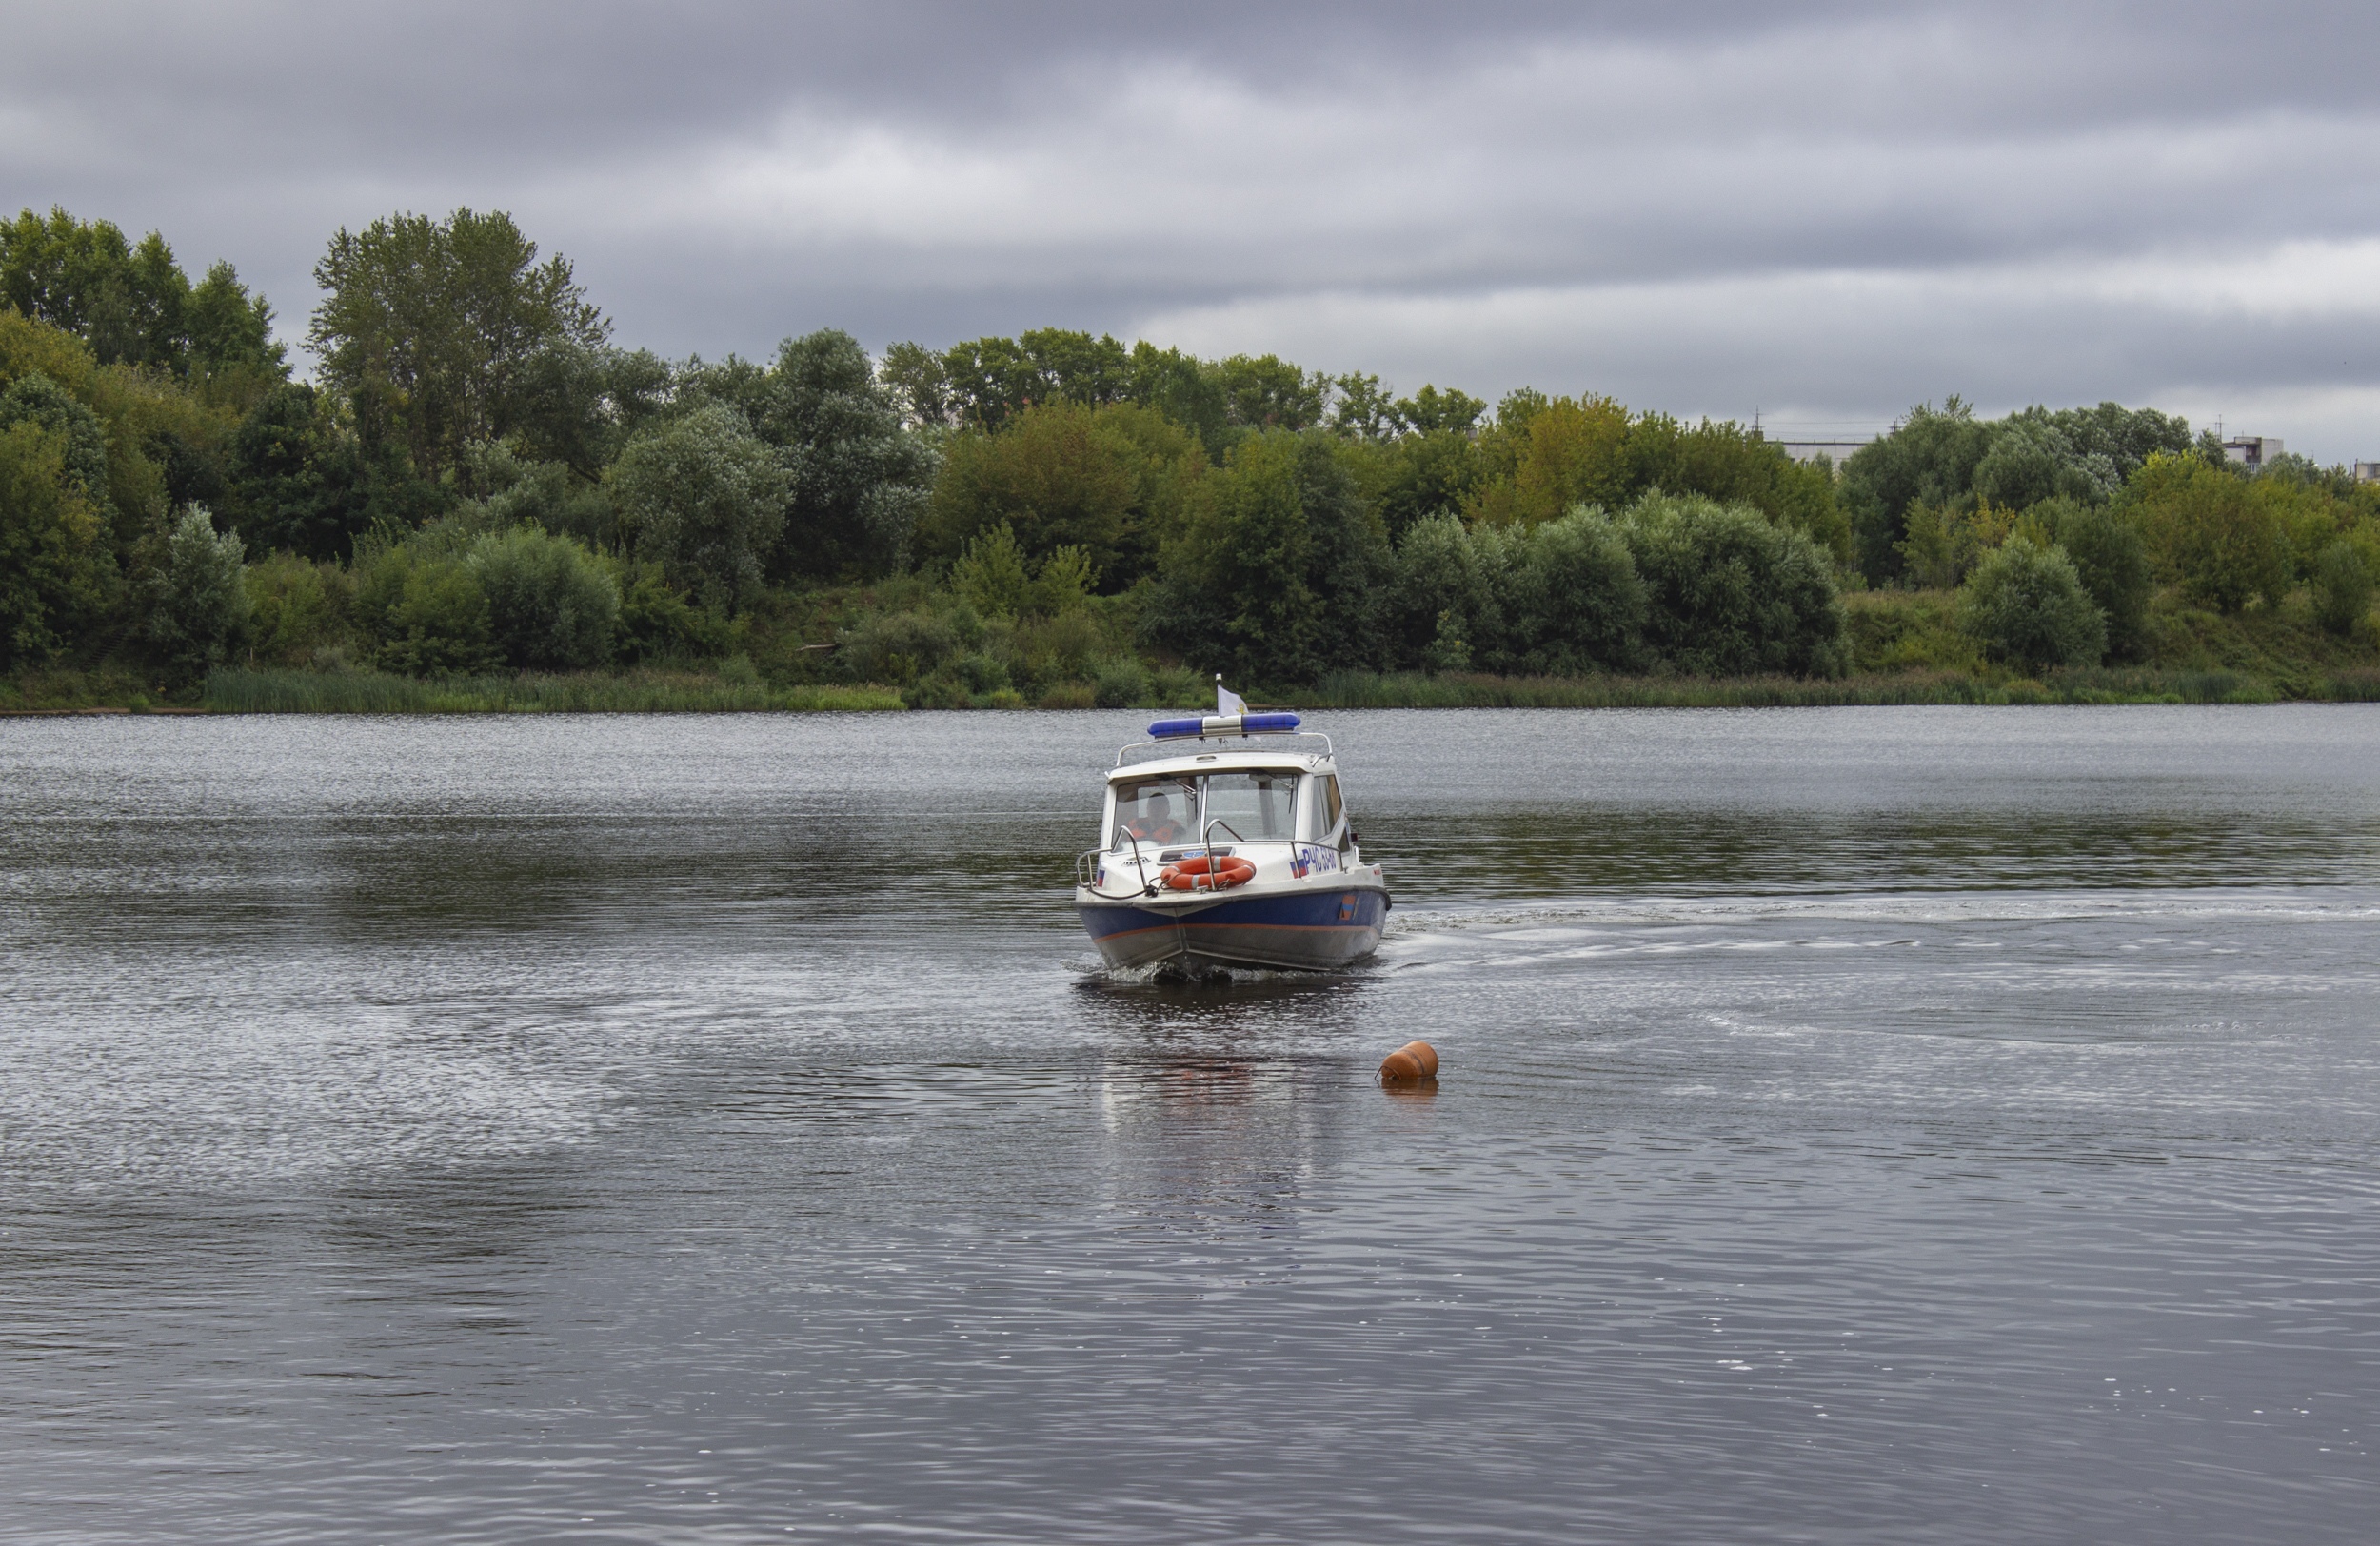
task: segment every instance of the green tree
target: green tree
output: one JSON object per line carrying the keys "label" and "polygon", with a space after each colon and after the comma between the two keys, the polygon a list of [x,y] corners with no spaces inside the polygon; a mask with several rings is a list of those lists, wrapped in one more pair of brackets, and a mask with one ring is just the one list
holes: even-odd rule
{"label": "green tree", "polygon": [[1504,633],[1502,553],[1492,533],[1474,533],[1456,516],[1440,512],[1410,523],[1398,540],[1395,588],[1388,600],[1386,622],[1395,642],[1395,664],[1448,671],[1501,664],[1494,654]]}
{"label": "green tree", "polygon": [[1145,341],[1136,343],[1129,357],[1131,401],[1163,415],[1195,434],[1210,457],[1225,453],[1242,432],[1234,426],[1222,380],[1212,366],[1177,348],[1160,349]]}
{"label": "green tree", "polygon": [[878,364],[878,375],[911,427],[930,430],[950,428],[959,422],[960,406],[943,355],[920,344],[906,341],[891,345]]}
{"label": "green tree", "polygon": [[115,568],[104,539],[104,525],[80,479],[69,470],[69,445],[65,438],[33,422],[20,422],[0,427],[0,668],[11,670],[50,659],[101,613],[108,602]]}
{"label": "green tree", "polygon": [[1028,408],[996,433],[963,432],[951,440],[916,543],[921,558],[937,564],[953,560],[966,542],[1005,523],[1029,559],[1041,559],[1061,546],[1077,546],[1087,555],[1102,589],[1121,590],[1151,569],[1160,543],[1180,525],[1190,489],[1206,472],[1203,452],[1191,435],[1155,412],[1128,403],[1093,407],[1061,401]]}
{"label": "green tree", "polygon": [[755,433],[778,450],[790,481],[783,534],[766,567],[772,580],[882,576],[900,567],[932,485],[938,458],[902,424],[901,406],[855,339],[841,330],[824,329],[785,342],[747,409]]}
{"label": "green tree", "polygon": [[195,366],[222,372],[244,367],[272,380],[287,376],[286,347],[271,338],[272,308],[262,295],[251,295],[229,262],[220,260],[210,266],[204,279],[192,288],[184,312],[189,360]]}
{"label": "green tree", "polygon": [[375,644],[374,662],[385,668],[418,676],[462,674],[492,668],[501,659],[495,647],[488,599],[476,571],[469,564],[414,541],[367,553],[359,563],[354,607],[358,622]]}
{"label": "green tree", "polygon": [[2193,601],[2234,614],[2258,596],[2276,604],[2287,587],[2290,565],[2286,533],[2271,508],[2255,497],[2247,480],[2195,455],[2152,455],[2133,475],[2127,489],[2129,506],[2136,511],[2153,557]]}
{"label": "green tree", "polygon": [[499,417],[506,427],[506,438],[527,461],[562,464],[583,482],[595,482],[630,438],[666,414],[678,384],[671,365],[648,350],[631,350],[565,339],[535,350],[521,362]]}
{"label": "green tree", "polygon": [[1961,628],[1976,640],[1992,659],[2011,663],[2033,675],[2054,666],[2095,665],[2106,647],[2106,622],[2064,551],[2054,545],[2044,547],[2021,532],[1984,557],[1960,590],[1957,613]]}
{"label": "green tree", "polygon": [[246,366],[278,378],[287,369],[282,348],[270,340],[271,310],[261,296],[250,296],[229,263],[217,262],[194,288],[161,235],[153,230],[134,244],[110,221],[80,221],[59,207],[45,219],[29,208],[0,227],[0,303],[85,339],[100,363],[153,367],[177,374]]}
{"label": "green tree", "polygon": [[1026,558],[1038,558],[1064,545],[1081,548],[1102,573],[1121,555],[1136,491],[1129,446],[1100,431],[1099,415],[1088,406],[1064,401],[1027,408],[998,434],[965,433],[951,441],[920,542],[922,557],[953,560],[965,543],[999,526],[1009,527]]}
{"label": "green tree", "polygon": [[1318,668],[1327,632],[1324,603],[1308,582],[1313,545],[1299,496],[1299,451],[1294,435],[1279,433],[1252,438],[1236,446],[1210,484],[1210,498],[1168,557],[1166,594],[1149,616],[1159,642],[1172,644],[1200,669],[1228,671],[1244,682],[1308,680]]}
{"label": "green tree", "polygon": [[1233,355],[1210,367],[1209,371],[1223,395],[1229,424],[1238,428],[1302,430],[1322,424],[1332,385],[1331,379],[1319,372],[1309,372],[1269,352],[1263,356]]}
{"label": "green tree", "polygon": [[[1112,336],[1056,328],[1031,330],[1017,338],[986,337],[952,346],[931,367],[902,346],[887,354],[888,365],[898,353],[897,372],[907,394],[907,406],[925,422],[944,422],[987,431],[999,429],[1031,406],[1066,401],[1089,406],[1126,400],[1132,390],[1131,356]],[[942,414],[929,418],[919,406],[938,406]]]}
{"label": "green tree", "polygon": [[1599,509],[1581,507],[1556,521],[1526,529],[1515,537],[1517,551],[1507,572],[1505,664],[1510,668],[1536,674],[1574,675],[1634,664],[1640,634],[1648,619],[1648,594],[1627,538]]}
{"label": "green tree", "polygon": [[1468,505],[1472,519],[1493,525],[1533,525],[1558,519],[1576,505],[1614,507],[1625,502],[1634,489],[1635,476],[1628,445],[1631,422],[1627,408],[1610,398],[1594,396],[1548,399],[1539,394],[1517,392],[1504,399],[1495,427],[1482,438],[1482,453],[1492,470]]}
{"label": "green tree", "polygon": [[1907,537],[1905,514],[1913,504],[1946,509],[1963,505],[1972,492],[1974,470],[1990,446],[1991,433],[1962,400],[1953,395],[1938,411],[1930,404],[1913,408],[1892,433],[1852,453],[1841,468],[1839,498],[1848,513],[1859,567],[1873,584],[1901,579],[1905,566],[1899,545]]}
{"label": "green tree", "polygon": [[18,377],[0,396],[0,429],[21,424],[32,424],[57,437],[63,448],[64,473],[77,486],[84,498],[96,505],[106,500],[109,490],[109,444],[98,416],[45,373],[33,371]]}
{"label": "green tree", "polygon": [[1357,372],[1333,378],[1329,426],[1336,433],[1374,444],[1387,444],[1405,432],[1407,427],[1391,393],[1381,387],[1378,376]]}
{"label": "green tree", "polygon": [[2105,618],[2108,653],[2135,660],[2147,651],[2149,603],[2155,584],[2147,545],[2136,522],[2128,514],[2104,505],[2086,505],[2068,500],[2053,500],[2027,513],[2041,524],[2072,562],[2087,593]]}
{"label": "green tree", "polygon": [[271,553],[247,567],[245,585],[249,609],[248,648],[254,658],[270,664],[293,666],[307,664],[317,652],[337,643],[344,631],[347,605],[351,589],[351,576],[335,564],[324,564],[287,552]]}
{"label": "green tree", "polygon": [[1648,495],[1626,511],[1619,525],[1647,589],[1644,641],[1656,663],[1694,674],[1786,673],[1808,676],[1839,675],[1845,667],[1845,621],[1829,556],[1811,537],[1773,524],[1749,505],[1724,505],[1702,496]]}
{"label": "green tree", "polygon": [[1155,643],[1177,650],[1200,669],[1230,671],[1245,681],[1286,683],[1311,680],[1325,669],[1379,664],[1388,643],[1380,604],[1393,571],[1394,554],[1347,459],[1351,447],[1328,433],[1298,434],[1278,430],[1250,435],[1232,449],[1223,466],[1208,478],[1198,506],[1165,554],[1163,580],[1142,618]]}
{"label": "green tree", "polygon": [[609,328],[561,255],[538,263],[538,249],[506,213],[458,209],[445,221],[407,213],[377,220],[359,233],[339,229],[313,273],[326,297],[313,312],[307,341],[320,356],[322,377],[348,398],[365,448],[402,447],[421,475],[432,478],[454,465],[467,443],[507,434],[530,364],[547,348],[601,346]]}
{"label": "green tree", "polygon": [[2311,586],[2317,622],[2327,630],[2345,635],[2370,614],[2375,589],[2375,567],[2370,550],[2364,545],[2343,537],[2327,546],[2314,563]]}
{"label": "green tree", "polygon": [[2122,486],[2122,476],[2113,458],[2103,453],[2084,451],[2046,409],[2033,407],[1989,425],[1988,445],[1972,473],[1971,489],[1980,504],[2022,509],[2054,497],[2090,505],[2103,504]]}
{"label": "green tree", "polygon": [[170,678],[179,683],[198,679],[223,661],[247,632],[250,615],[244,561],[245,547],[237,533],[217,533],[209,514],[202,505],[186,508],[164,537],[146,583],[146,611],[139,633]]}
{"label": "green tree", "polygon": [[1407,434],[1381,449],[1379,469],[1379,508],[1386,530],[1399,537],[1420,523],[1439,517],[1458,515],[1476,494],[1487,473],[1482,452],[1467,430],[1439,426]]}
{"label": "green tree", "polygon": [[466,560],[487,600],[490,647],[504,663],[517,668],[583,669],[605,665],[611,661],[622,605],[618,585],[604,565],[577,543],[526,525],[483,534],[470,547]]}
{"label": "green tree", "polygon": [[951,570],[952,589],[982,617],[1059,617],[1081,606],[1090,592],[1092,570],[1089,559],[1080,547],[1059,547],[1038,565],[1029,565],[1012,531],[1005,523],[969,542]]}
{"label": "green tree", "polygon": [[471,521],[483,529],[496,530],[527,525],[559,536],[569,536],[591,549],[603,550],[616,544],[619,525],[609,491],[602,485],[588,483],[563,462],[529,460],[504,443],[486,442],[466,449],[466,469],[470,483],[485,491],[472,506]]}
{"label": "green tree", "polygon": [[1427,383],[1418,392],[1395,404],[1397,416],[1406,433],[1424,435],[1450,433],[1467,437],[1475,431],[1487,404],[1457,389],[1441,390]]}
{"label": "green tree", "polygon": [[716,402],[655,426],[631,441],[606,476],[627,538],[637,556],[659,564],[672,583],[692,589],[715,606],[730,606],[751,596],[762,584],[764,562],[783,533],[790,481],[769,446],[754,435],[741,412]]}
{"label": "green tree", "polygon": [[270,389],[245,417],[232,435],[227,456],[225,514],[232,527],[259,551],[286,550],[310,559],[345,557],[368,519],[365,471],[359,447],[338,426],[332,406],[309,384],[282,384]]}
{"label": "green tree", "polygon": [[1636,415],[1627,432],[1628,491],[1631,497],[1652,491],[1702,495],[1720,503],[1750,505],[1774,523],[1809,535],[1840,563],[1849,563],[1854,553],[1850,522],[1835,497],[1835,481],[1829,469],[1798,463],[1760,434],[1732,421],[1703,420],[1690,426],[1662,413]]}

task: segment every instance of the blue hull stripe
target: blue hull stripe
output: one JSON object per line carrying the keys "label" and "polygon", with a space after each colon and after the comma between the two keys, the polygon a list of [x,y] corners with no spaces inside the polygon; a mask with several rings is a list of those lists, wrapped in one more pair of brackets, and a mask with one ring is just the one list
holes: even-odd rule
{"label": "blue hull stripe", "polygon": [[1225,902],[1184,918],[1133,905],[1088,905],[1079,908],[1085,927],[1096,941],[1152,932],[1180,930],[1192,937],[1203,931],[1243,928],[1335,931],[1377,930],[1386,916],[1384,893],[1369,888],[1346,892],[1333,890]]}

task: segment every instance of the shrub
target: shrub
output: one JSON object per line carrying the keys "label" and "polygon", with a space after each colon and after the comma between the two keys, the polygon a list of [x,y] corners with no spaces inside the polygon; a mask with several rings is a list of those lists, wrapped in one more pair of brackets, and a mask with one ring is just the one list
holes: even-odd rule
{"label": "shrub", "polygon": [[166,534],[147,581],[147,610],[139,631],[170,676],[179,681],[196,680],[226,658],[233,642],[244,635],[249,617],[242,540],[235,533],[217,533],[206,506],[190,505]]}
{"label": "shrub", "polygon": [[2351,540],[2342,538],[2330,544],[2318,555],[2313,565],[2312,592],[2317,622],[2330,632],[2347,634],[2370,611],[2375,590],[2374,567],[2370,553]]}
{"label": "shrub", "polygon": [[992,529],[968,540],[951,570],[951,589],[983,617],[1056,617],[1082,606],[1092,589],[1093,567],[1083,548],[1069,545],[1058,547],[1037,565],[1029,565],[1009,525],[1003,521]]}
{"label": "shrub", "polygon": [[574,541],[526,526],[483,535],[470,548],[467,561],[487,598],[492,646],[506,663],[517,668],[574,669],[605,665],[611,661],[622,605],[617,585],[599,560]]}
{"label": "shrub", "polygon": [[1025,700],[1017,690],[1003,663],[984,652],[972,652],[957,658],[902,691],[903,702],[915,708],[1012,707],[1022,706]]}
{"label": "shrub", "polygon": [[344,555],[370,518],[373,494],[386,492],[369,474],[358,445],[339,425],[330,399],[306,384],[274,386],[249,411],[230,438],[226,459],[226,512],[232,525],[259,550],[287,548],[310,558]]}
{"label": "shrub", "polygon": [[1127,655],[1111,658],[1098,667],[1093,684],[1093,704],[1101,708],[1124,708],[1144,705],[1151,702],[1152,684],[1148,671],[1137,658]]}
{"label": "shrub", "polygon": [[647,563],[630,565],[628,583],[620,596],[618,645],[625,659],[637,663],[718,656],[727,645],[727,630],[722,618],[692,606],[666,584],[658,565]]}
{"label": "shrub", "polygon": [[2260,595],[2270,604],[2278,601],[2289,581],[2289,555],[2286,535],[2273,509],[2254,497],[2246,480],[2197,456],[2152,455],[2132,480],[2132,491],[2155,557],[2192,600],[2235,614]]}
{"label": "shrub", "polygon": [[1381,525],[1350,464],[1359,453],[1330,434],[1269,430],[1250,435],[1234,448],[1223,469],[1206,479],[1208,492],[1165,552],[1163,583],[1140,620],[1151,642],[1203,670],[1225,670],[1240,681],[1304,682],[1334,666],[1377,663],[1385,649],[1378,603],[1388,584],[1394,560]]}
{"label": "shrub", "polygon": [[1018,624],[1011,637],[1012,675],[1016,663],[1024,664],[1039,684],[1045,686],[1057,680],[1082,680],[1091,676],[1098,661],[1111,645],[1094,617],[1087,609],[1080,609],[1043,621],[1031,621]]}
{"label": "shrub", "polygon": [[2053,666],[2095,665],[2106,647],[2106,622],[2064,551],[2054,545],[2044,547],[2021,534],[1984,558],[1975,567],[1960,593],[1959,624],[1993,659],[2018,665],[2032,675]]}
{"label": "shrub", "polygon": [[843,667],[854,681],[904,685],[935,671],[962,646],[955,628],[945,619],[917,610],[873,615],[842,637],[840,655]]}
{"label": "shrub", "polygon": [[660,564],[670,580],[717,605],[732,605],[761,585],[764,565],[784,526],[790,481],[769,446],[757,438],[737,409],[715,404],[698,408],[631,440],[607,475],[624,525],[639,557]]}
{"label": "shrub", "polygon": [[482,529],[497,530],[530,523],[554,535],[573,537],[590,547],[600,548],[615,540],[618,524],[609,490],[578,477],[563,463],[524,460],[501,443],[480,442],[466,448],[465,461],[471,479],[484,490]]}
{"label": "shrub", "polygon": [[2035,513],[2072,562],[2082,584],[2105,618],[2109,653],[2125,657],[2137,657],[2145,650],[2148,605],[2154,583],[2146,545],[2137,524],[2121,512],[2057,500],[2037,507]]}
{"label": "shrub", "polygon": [[[1504,617],[1507,651],[1518,667],[1536,674],[1577,674],[1631,664],[1646,616],[1646,592],[1627,540],[1599,509],[1582,507],[1516,537],[1514,553],[1505,571]],[[1454,658],[1458,641],[1467,654],[1470,641],[1443,637],[1434,640],[1442,659]],[[1753,516],[1765,529],[1764,518]]]}
{"label": "shrub", "polygon": [[107,436],[96,414],[46,374],[35,370],[18,377],[0,396],[0,429],[29,423],[59,438],[65,475],[78,485],[84,496],[95,505],[107,498],[109,451]]}
{"label": "shrub", "polygon": [[97,616],[107,604],[116,570],[102,537],[101,515],[77,480],[68,473],[68,441],[30,422],[0,428],[0,668],[12,669],[48,659],[86,622]]}
{"label": "shrub", "polygon": [[1983,555],[2005,540],[2018,519],[2016,510],[1986,505],[1976,507],[1912,504],[1904,514],[1905,538],[1894,545],[1903,562],[1902,575],[1923,588],[1953,589],[1961,584]]}
{"label": "shrub", "polygon": [[1503,549],[1485,533],[1474,533],[1456,516],[1438,515],[1416,521],[1406,528],[1398,548],[1395,585],[1388,606],[1389,622],[1401,664],[1421,664],[1433,669],[1463,669],[1475,649],[1487,646],[1502,630],[1500,592],[1503,576],[1497,570]]}
{"label": "shrub", "polygon": [[376,644],[375,661],[385,668],[417,676],[462,673],[488,669],[498,663],[487,597],[474,569],[463,561],[429,554],[417,545],[406,543],[372,555],[361,568],[355,605],[359,621]]}
{"label": "shrub", "polygon": [[1829,676],[1842,674],[1847,657],[1844,616],[1827,552],[1804,533],[1774,525],[1755,510],[1698,497],[1655,494],[1631,506],[1619,525],[1645,586],[1644,642],[1658,662],[1680,671],[1713,675],[1773,673]]}
{"label": "shrub", "polygon": [[244,583],[250,610],[249,647],[254,657],[265,664],[291,665],[304,664],[319,650],[335,643],[341,631],[349,581],[342,570],[285,552],[276,553],[248,567]]}

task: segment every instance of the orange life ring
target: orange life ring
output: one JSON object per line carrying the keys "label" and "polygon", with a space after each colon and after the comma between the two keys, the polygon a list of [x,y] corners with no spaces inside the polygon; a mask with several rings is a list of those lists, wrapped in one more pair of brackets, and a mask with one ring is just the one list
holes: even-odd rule
{"label": "orange life ring", "polygon": [[1242,884],[1255,877],[1256,865],[1244,857],[1227,856],[1214,859],[1201,855],[1187,858],[1166,866],[1160,873],[1160,882],[1168,888],[1177,890],[1221,889]]}

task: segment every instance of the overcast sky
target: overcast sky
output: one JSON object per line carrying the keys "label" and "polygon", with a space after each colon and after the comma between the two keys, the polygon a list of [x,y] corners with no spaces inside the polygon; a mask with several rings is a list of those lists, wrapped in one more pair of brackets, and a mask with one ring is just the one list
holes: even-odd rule
{"label": "overcast sky", "polygon": [[2272,436],[2329,462],[2380,451],[2380,8],[1767,5],[30,5],[0,11],[0,200],[162,230],[193,273],[220,255],[268,293],[293,340],[316,299],[309,269],[331,231],[395,209],[508,208],[546,251],[566,253],[625,342],[673,354],[766,353],[781,337],[839,325],[875,347],[1065,325],[1218,353],[1277,351],[1309,366],[1497,395],[1522,383],[1802,431],[1872,432],[1910,404],[1959,392],[1987,410],[2120,399]]}

